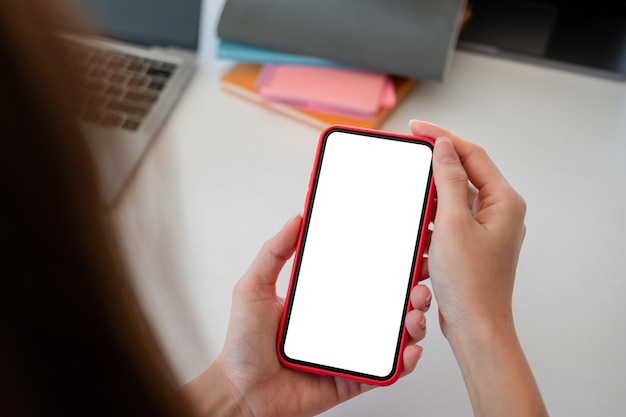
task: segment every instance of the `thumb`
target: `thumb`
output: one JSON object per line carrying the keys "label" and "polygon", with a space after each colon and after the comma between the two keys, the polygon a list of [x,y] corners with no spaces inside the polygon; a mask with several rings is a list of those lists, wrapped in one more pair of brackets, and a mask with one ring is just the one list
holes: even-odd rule
{"label": "thumb", "polygon": [[251,283],[258,285],[274,285],[281,270],[284,265],[294,252],[302,220],[302,215],[296,215],[286,223],[279,232],[264,244],[244,278]]}
{"label": "thumb", "polygon": [[444,136],[436,139],[433,157],[433,172],[437,193],[437,216],[448,216],[469,213],[468,204],[468,176],[456,151],[450,139]]}

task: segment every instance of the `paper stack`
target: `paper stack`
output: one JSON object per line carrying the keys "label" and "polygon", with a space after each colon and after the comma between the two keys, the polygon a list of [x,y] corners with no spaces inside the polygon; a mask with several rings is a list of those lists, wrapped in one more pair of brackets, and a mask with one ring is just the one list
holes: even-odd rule
{"label": "paper stack", "polygon": [[[405,77],[397,77],[346,69],[315,66],[297,66],[285,64],[261,64],[239,63],[222,77],[222,86],[225,90],[261,104],[311,125],[322,129],[333,124],[342,124],[368,128],[378,128],[417,82]],[[344,84],[340,80],[348,80]]]}

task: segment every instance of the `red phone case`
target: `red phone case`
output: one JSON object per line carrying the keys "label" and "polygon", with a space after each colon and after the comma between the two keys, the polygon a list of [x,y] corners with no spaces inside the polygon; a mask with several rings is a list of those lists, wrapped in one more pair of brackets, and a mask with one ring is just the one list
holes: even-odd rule
{"label": "red phone case", "polygon": [[[399,351],[394,372],[386,378],[372,377],[347,371],[329,369],[322,366],[309,365],[295,362],[286,356],[282,348],[284,340],[289,308],[295,289],[294,285],[297,266],[300,260],[305,228],[310,214],[313,185],[319,168],[324,142],[327,136],[334,131],[343,131],[359,133],[372,136],[379,136],[406,139],[422,142],[434,148],[434,140],[430,138],[404,135],[369,129],[338,125],[334,125],[322,132],[319,140],[312,172],[310,178],[301,228],[296,248],[291,275],[277,337],[277,351],[280,362],[286,367],[300,371],[324,375],[336,376],[362,383],[382,386],[392,384],[399,378],[402,371],[402,352],[405,348],[408,337],[407,331],[403,328]],[[436,192],[431,170],[421,226],[421,233],[416,254],[415,266],[412,276],[412,281],[409,288],[417,284],[420,279],[420,272],[427,243],[424,234],[428,232],[429,223],[433,220],[435,207],[434,203]],[[407,292],[405,315],[411,310],[411,304],[408,299]]]}

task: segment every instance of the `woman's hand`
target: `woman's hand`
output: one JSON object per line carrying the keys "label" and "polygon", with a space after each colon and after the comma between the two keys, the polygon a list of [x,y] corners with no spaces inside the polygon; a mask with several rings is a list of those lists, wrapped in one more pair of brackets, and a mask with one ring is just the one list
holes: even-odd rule
{"label": "woman's hand", "polygon": [[437,209],[429,252],[428,269],[441,314],[442,331],[447,336],[459,329],[475,323],[489,322],[494,325],[512,325],[512,314],[511,307],[513,287],[518,259],[525,232],[524,218],[527,204],[505,179],[483,149],[475,144],[460,138],[437,126],[423,122],[412,122],[411,127],[413,134],[436,138],[433,166],[434,178],[437,189]]}
{"label": "woman's hand", "polygon": [[411,131],[416,135],[436,138],[433,162],[434,181],[437,188],[437,206],[427,264],[423,273],[431,278],[434,294],[438,303],[441,329],[449,342],[461,369],[476,416],[548,416],[541,396],[516,334],[512,311],[512,295],[518,259],[526,228],[524,222],[526,207],[524,200],[509,184],[482,148],[439,127],[425,122],[411,121]]}
{"label": "woman's hand", "polygon": [[[279,272],[294,252],[302,218],[298,215],[288,222],[279,233],[266,242],[250,268],[237,284],[234,290],[230,321],[224,348],[215,362],[210,368],[183,389],[200,415],[218,415],[290,416],[309,416],[317,414],[353,397],[373,388],[369,385],[348,381],[337,377],[321,376],[287,369],[280,364],[276,352],[276,341],[279,323],[283,308],[283,299],[277,296],[275,285]],[[419,286],[414,289],[411,299],[414,309],[407,317],[406,324],[411,344],[407,345],[403,353],[403,374],[411,373],[421,355],[421,347],[414,344],[422,340],[425,334],[424,312],[430,302],[430,292],[426,286]]]}

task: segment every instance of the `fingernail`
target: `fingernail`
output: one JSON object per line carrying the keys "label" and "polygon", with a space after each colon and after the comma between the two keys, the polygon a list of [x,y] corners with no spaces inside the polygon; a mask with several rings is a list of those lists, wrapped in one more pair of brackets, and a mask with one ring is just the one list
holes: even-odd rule
{"label": "fingernail", "polygon": [[291,217],[283,226],[283,228],[285,228],[295,220],[299,217],[302,217],[302,213],[300,212]]}
{"label": "fingernail", "polygon": [[430,308],[432,300],[432,294],[429,294],[428,298],[427,296],[426,305],[426,311]]}
{"label": "fingernail", "polygon": [[422,321],[420,322],[420,326],[422,330],[426,330],[426,317],[424,314]]}
{"label": "fingernail", "polygon": [[456,162],[459,160],[458,154],[456,152],[449,138],[443,136],[437,138],[435,144],[434,155],[437,160],[438,161],[443,163]]}

